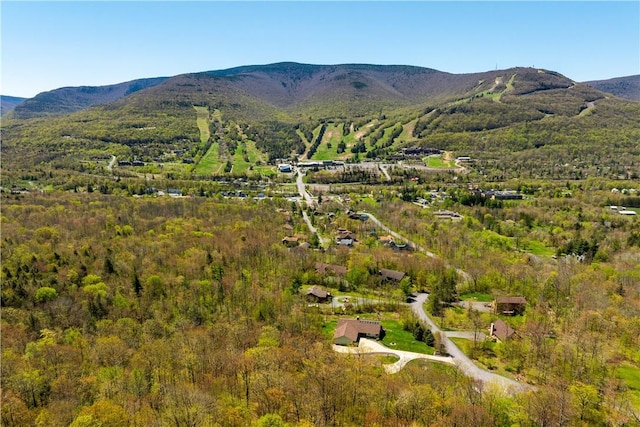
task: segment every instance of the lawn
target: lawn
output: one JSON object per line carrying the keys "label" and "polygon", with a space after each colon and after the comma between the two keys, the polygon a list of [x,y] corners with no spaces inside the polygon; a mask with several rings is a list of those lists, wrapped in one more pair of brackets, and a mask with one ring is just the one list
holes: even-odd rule
{"label": "lawn", "polygon": [[640,409],[640,368],[635,367],[629,364],[623,364],[616,369],[616,376],[621,379],[629,389],[629,395],[631,403],[635,408]]}
{"label": "lawn", "polygon": [[423,158],[423,160],[426,166],[432,168],[451,168],[455,167],[455,163],[452,161],[445,161],[440,154],[434,156],[430,156]]}
{"label": "lawn", "polygon": [[385,331],[385,336],[381,342],[384,345],[392,349],[407,351],[426,354],[433,354],[435,350],[431,347],[428,347],[425,343],[416,341],[412,334],[409,332],[404,330],[400,321],[394,320],[382,320],[381,322]]}

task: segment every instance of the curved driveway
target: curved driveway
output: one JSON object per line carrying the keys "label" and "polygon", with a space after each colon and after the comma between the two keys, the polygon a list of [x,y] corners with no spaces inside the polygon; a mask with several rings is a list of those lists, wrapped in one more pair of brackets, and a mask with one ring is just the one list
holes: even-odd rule
{"label": "curved driveway", "polygon": [[349,347],[337,345],[333,345],[334,351],[342,353],[356,354],[363,355],[367,354],[374,355],[389,355],[398,357],[400,359],[392,364],[385,364],[384,368],[387,373],[395,373],[401,370],[409,361],[417,359],[423,359],[448,364],[455,364],[454,360],[450,357],[430,355],[406,351],[392,349],[383,345],[376,341],[370,339],[360,338],[358,347]]}

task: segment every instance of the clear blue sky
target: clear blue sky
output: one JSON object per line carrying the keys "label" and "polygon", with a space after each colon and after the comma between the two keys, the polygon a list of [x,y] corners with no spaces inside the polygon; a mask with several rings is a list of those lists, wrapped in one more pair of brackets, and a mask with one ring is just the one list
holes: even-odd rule
{"label": "clear blue sky", "polygon": [[487,2],[437,2],[429,1],[397,2],[269,2],[222,2],[208,1],[186,2],[23,2],[1,1],[1,94],[29,97],[40,92],[66,86],[113,84],[134,79],[287,61],[317,64],[359,63],[417,65],[454,73],[469,73],[520,66],[533,66],[557,71],[578,82],[640,74],[640,0],[620,2],[525,2],[509,1]]}

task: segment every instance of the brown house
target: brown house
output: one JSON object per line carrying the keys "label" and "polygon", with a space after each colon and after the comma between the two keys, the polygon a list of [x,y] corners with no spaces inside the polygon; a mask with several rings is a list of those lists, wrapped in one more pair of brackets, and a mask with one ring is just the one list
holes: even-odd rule
{"label": "brown house", "polygon": [[324,303],[332,299],[331,293],[316,286],[313,286],[307,290],[306,295],[307,299],[319,303]]}
{"label": "brown house", "polygon": [[349,239],[354,241],[358,240],[356,239],[356,235],[355,233],[345,229],[341,228],[337,232],[336,236],[336,240],[342,240]]}
{"label": "brown house", "polygon": [[491,337],[497,340],[502,342],[506,341],[512,337],[516,333],[514,329],[513,329],[503,321],[499,319],[490,324],[489,332]]}
{"label": "brown house", "polygon": [[315,269],[316,273],[324,275],[326,274],[339,276],[343,276],[348,272],[347,267],[335,264],[328,264],[319,262],[315,264]]}
{"label": "brown house", "polygon": [[297,246],[299,243],[299,238],[295,236],[286,236],[282,239],[282,243],[286,246],[291,247]]}
{"label": "brown house", "polygon": [[333,340],[334,344],[343,345],[348,345],[358,342],[360,338],[366,338],[381,339],[384,335],[384,330],[379,322],[375,321],[362,320],[358,319],[339,319],[337,327],[335,331]]}
{"label": "brown house", "polygon": [[380,274],[384,280],[388,280],[400,282],[406,275],[406,273],[404,272],[387,269],[380,269]]}
{"label": "brown house", "polygon": [[505,296],[507,297],[498,297],[494,300],[493,305],[494,310],[495,314],[510,315],[521,315],[524,313],[526,306],[526,299],[523,297]]}

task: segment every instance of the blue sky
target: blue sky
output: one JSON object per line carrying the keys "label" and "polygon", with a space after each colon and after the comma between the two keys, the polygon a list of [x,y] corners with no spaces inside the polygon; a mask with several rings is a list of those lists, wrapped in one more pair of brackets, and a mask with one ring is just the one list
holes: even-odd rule
{"label": "blue sky", "polygon": [[359,63],[415,65],[456,73],[469,73],[520,66],[533,66],[557,71],[578,82],[640,74],[640,1],[608,2],[549,1],[443,2],[428,1],[390,2],[267,1],[125,2],[92,1],[86,2],[23,2],[3,0],[0,4],[1,22],[1,94],[30,97],[40,92],[66,86],[113,84],[138,78],[164,76],[249,65],[288,61],[317,64]]}

